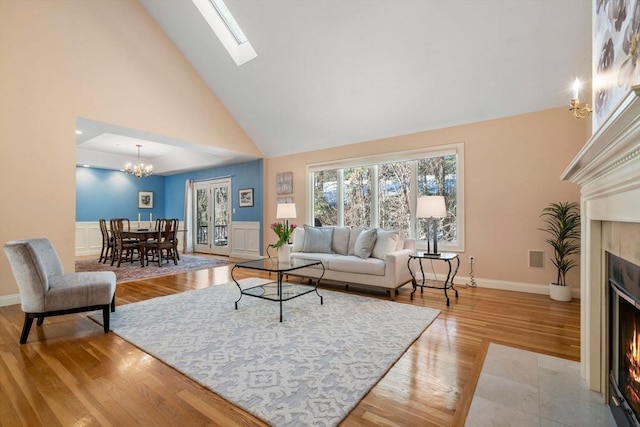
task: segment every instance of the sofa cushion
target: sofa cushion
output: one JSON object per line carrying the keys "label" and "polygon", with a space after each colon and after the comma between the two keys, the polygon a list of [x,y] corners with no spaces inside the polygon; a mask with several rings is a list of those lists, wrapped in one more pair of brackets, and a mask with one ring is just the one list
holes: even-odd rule
{"label": "sofa cushion", "polygon": [[353,255],[349,256],[339,256],[335,255],[328,259],[328,269],[332,271],[337,271],[350,273],[371,275],[384,276],[386,265],[384,261],[374,258],[363,259]]}
{"label": "sofa cushion", "polygon": [[[309,259],[319,261],[321,261],[324,265],[326,269],[329,264],[329,260],[335,257],[341,257],[334,254],[326,253],[311,253],[300,252],[296,253],[291,253],[290,257],[293,259]],[[315,265],[310,268],[323,268],[319,265]]]}
{"label": "sofa cushion", "polygon": [[292,236],[293,245],[292,248],[292,252],[301,252],[303,249],[304,239],[305,235],[304,228],[302,227],[298,227],[294,229]]}
{"label": "sofa cushion", "polygon": [[347,255],[348,251],[350,232],[350,227],[334,227],[333,235],[332,240],[332,246],[333,252],[339,254],[343,255]]}
{"label": "sofa cushion", "polygon": [[372,252],[372,257],[384,260],[387,254],[396,250],[398,245],[398,241],[400,238],[400,234],[399,230],[386,230],[378,229],[376,235],[376,240],[375,245]]}
{"label": "sofa cushion", "polygon": [[373,250],[376,240],[376,229],[366,229],[361,231],[357,238],[355,242],[354,251],[354,255],[355,255],[363,259],[369,258]]}
{"label": "sofa cushion", "polygon": [[332,245],[333,227],[312,227],[304,224],[305,235],[302,252],[321,253],[332,253]]}

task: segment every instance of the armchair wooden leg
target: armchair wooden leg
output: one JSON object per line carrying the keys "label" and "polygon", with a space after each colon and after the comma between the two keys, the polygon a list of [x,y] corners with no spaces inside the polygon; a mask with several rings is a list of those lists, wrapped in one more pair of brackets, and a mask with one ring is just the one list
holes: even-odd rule
{"label": "armchair wooden leg", "polygon": [[25,313],[25,319],[20,339],[20,344],[25,344],[31,328],[34,318],[34,316],[27,313]]}
{"label": "armchair wooden leg", "polygon": [[104,333],[108,333],[110,329],[110,308],[111,304],[107,304],[107,305],[103,307],[103,317]]}
{"label": "armchair wooden leg", "polygon": [[111,302],[111,312],[115,312],[115,293],[114,295]]}
{"label": "armchair wooden leg", "polygon": [[42,326],[44,320],[44,316],[40,316],[42,317],[38,317],[37,320],[36,325],[38,326]]}

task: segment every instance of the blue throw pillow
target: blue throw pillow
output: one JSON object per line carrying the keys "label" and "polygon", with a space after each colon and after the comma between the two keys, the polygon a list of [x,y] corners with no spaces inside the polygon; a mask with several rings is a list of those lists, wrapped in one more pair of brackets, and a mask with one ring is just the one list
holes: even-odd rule
{"label": "blue throw pillow", "polygon": [[302,252],[315,253],[332,253],[331,244],[332,246],[333,228],[331,227],[312,227],[304,224],[305,236]]}

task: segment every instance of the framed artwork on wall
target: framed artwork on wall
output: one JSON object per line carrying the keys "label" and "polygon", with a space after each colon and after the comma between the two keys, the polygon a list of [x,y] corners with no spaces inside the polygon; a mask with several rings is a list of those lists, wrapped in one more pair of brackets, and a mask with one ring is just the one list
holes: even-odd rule
{"label": "framed artwork on wall", "polygon": [[286,172],[282,173],[278,173],[276,176],[276,194],[280,195],[283,194],[289,194],[293,193],[292,187],[293,183],[293,176],[292,172]]}
{"label": "framed artwork on wall", "polygon": [[153,209],[154,205],[154,196],[153,191],[139,191],[138,194],[138,208],[141,209]]}
{"label": "framed artwork on wall", "polygon": [[245,189],[240,189],[238,192],[239,207],[252,207],[254,206],[253,197],[253,188],[249,188]]}
{"label": "framed artwork on wall", "polygon": [[277,197],[276,200],[277,204],[284,203],[293,203],[293,196],[280,196],[282,197]]}

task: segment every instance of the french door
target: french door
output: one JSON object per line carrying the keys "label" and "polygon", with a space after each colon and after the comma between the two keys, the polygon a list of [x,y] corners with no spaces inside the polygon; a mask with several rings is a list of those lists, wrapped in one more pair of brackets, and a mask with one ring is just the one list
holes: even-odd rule
{"label": "french door", "polygon": [[230,243],[229,238],[230,234],[231,190],[231,179],[219,179],[194,183],[194,213],[193,224],[195,224],[194,247],[195,252],[207,253],[221,255],[230,255]]}

